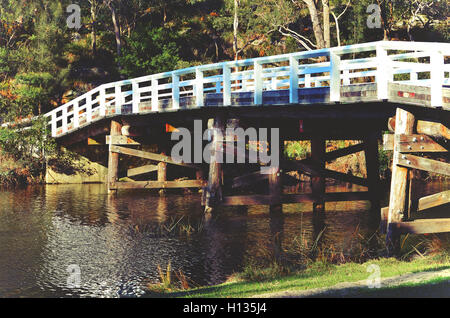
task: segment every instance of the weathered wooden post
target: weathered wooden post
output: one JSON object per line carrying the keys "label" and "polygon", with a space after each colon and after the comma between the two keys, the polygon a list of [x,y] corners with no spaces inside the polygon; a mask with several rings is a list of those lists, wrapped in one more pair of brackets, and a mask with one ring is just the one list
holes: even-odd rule
{"label": "weathered wooden post", "polygon": [[214,119],[212,127],[213,135],[212,133],[211,154],[209,166],[209,173],[208,184],[206,188],[205,199],[205,213],[213,213],[215,208],[221,203],[222,199],[222,178],[223,174],[222,169],[222,160],[218,160],[221,153],[220,147],[223,147],[224,125],[224,121],[222,117],[219,116]]}
{"label": "weathered wooden post", "polygon": [[281,200],[282,192],[281,175],[279,167],[277,167],[272,169],[272,173],[269,176],[269,194],[271,198],[270,211],[271,214],[281,214],[282,212],[282,207]]}
{"label": "weathered wooden post", "polygon": [[[279,166],[277,167],[273,167],[272,172],[269,176],[269,194],[271,197],[270,214],[282,214],[282,195],[283,191],[281,170]],[[284,150],[284,143],[282,138],[279,142],[279,148],[275,150],[279,152],[280,161]],[[271,146],[271,152],[275,151]],[[269,139],[272,140],[272,138]]]}
{"label": "weathered wooden post", "polygon": [[[111,152],[111,140],[110,142],[109,149],[108,172],[108,193],[113,194],[117,193],[116,184],[118,180],[119,155],[119,153]],[[111,120],[110,136],[117,136],[121,135],[122,124],[115,120]]]}
{"label": "weathered wooden post", "polygon": [[[157,176],[158,182],[166,182],[167,180],[167,163],[165,162],[159,162],[157,166],[158,168],[157,172]],[[159,193],[161,195],[165,194],[165,190],[160,188]],[[165,155],[165,152],[162,152],[161,155]]]}
{"label": "weathered wooden post", "polygon": [[370,198],[371,206],[371,211],[373,214],[373,219],[371,218],[374,224],[376,223],[378,227],[381,218],[380,209],[381,208],[380,203],[380,186],[379,163],[378,140],[378,132],[369,136],[364,139],[364,146],[366,166],[368,183],[368,189]]}
{"label": "weathered wooden post", "polygon": [[[386,241],[388,255],[390,256],[399,251],[399,239],[400,235],[391,224],[394,223],[401,222],[408,206],[407,199],[407,188],[409,169],[398,165],[399,154],[397,142],[398,138],[394,138],[394,150],[390,196],[389,204],[388,221]],[[415,118],[413,114],[401,108],[397,108],[396,112],[395,135],[406,134],[412,134],[414,126]]]}
{"label": "weathered wooden post", "polygon": [[[311,177],[312,187],[312,192],[314,197],[313,208],[313,213],[323,213],[325,210],[324,193],[325,195],[325,179],[323,175],[314,175]],[[315,166],[320,170],[318,171],[325,169],[325,154],[326,146],[325,139],[321,137],[318,137],[311,140],[311,157],[313,161]]]}

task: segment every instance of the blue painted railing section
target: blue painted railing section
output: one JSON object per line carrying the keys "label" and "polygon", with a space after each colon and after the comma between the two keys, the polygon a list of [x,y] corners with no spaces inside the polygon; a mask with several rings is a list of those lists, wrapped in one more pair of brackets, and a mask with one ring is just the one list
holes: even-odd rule
{"label": "blue painted railing section", "polygon": [[[398,42],[376,42],[265,57],[204,65],[136,78],[102,85],[46,114],[50,121],[52,136],[60,136],[108,116],[124,114],[135,114],[180,109],[180,102],[187,98],[192,99],[193,107],[205,107],[205,93],[220,93],[225,107],[232,104],[232,93],[251,92],[253,97],[253,104],[258,105],[263,104],[263,91],[289,90],[289,103],[298,103],[298,88],[329,87],[329,102],[339,102],[341,98],[341,86],[359,83],[363,77],[365,83],[376,83],[378,100],[388,100],[388,83],[399,82],[412,85],[431,87],[431,107],[442,107],[442,87],[449,84],[450,64],[444,62],[450,58],[450,43]],[[161,107],[161,100],[171,100],[169,109]]]}

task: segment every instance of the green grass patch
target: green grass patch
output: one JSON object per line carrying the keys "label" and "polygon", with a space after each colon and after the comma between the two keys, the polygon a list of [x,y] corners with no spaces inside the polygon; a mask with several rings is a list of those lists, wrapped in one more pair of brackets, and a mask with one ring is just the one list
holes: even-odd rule
{"label": "green grass patch", "polygon": [[283,291],[299,291],[333,286],[339,283],[348,282],[353,282],[368,279],[371,274],[368,270],[369,264],[374,264],[380,266],[380,273],[382,278],[397,276],[402,274],[419,272],[440,270],[450,268],[450,257],[446,254],[444,255],[437,255],[418,258],[411,261],[403,261],[392,258],[375,259],[362,264],[352,263],[347,263],[339,265],[335,265],[324,262],[316,262],[312,263],[302,270],[277,278],[261,275],[260,281],[246,281],[238,274],[228,282],[216,286],[199,288],[186,291],[161,294],[150,293],[146,296],[153,297],[172,297],[219,298],[225,297],[229,298],[242,297],[246,297]]}

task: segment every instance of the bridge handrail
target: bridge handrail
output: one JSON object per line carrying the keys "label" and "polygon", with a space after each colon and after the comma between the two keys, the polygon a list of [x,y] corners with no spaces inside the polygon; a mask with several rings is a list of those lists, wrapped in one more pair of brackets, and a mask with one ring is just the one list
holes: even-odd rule
{"label": "bridge handrail", "polygon": [[[446,43],[383,41],[374,42],[308,51],[202,65],[104,84],[45,114],[50,120],[52,136],[58,136],[108,116],[119,115],[123,112],[122,107],[128,105],[129,109],[127,113],[136,114],[141,113],[140,106],[142,102],[150,102],[152,112],[160,111],[160,99],[172,99],[172,109],[179,110],[181,98],[195,97],[195,107],[204,107],[204,93],[218,93],[222,95],[224,105],[231,105],[232,92],[252,92],[255,106],[263,103],[263,90],[289,89],[289,103],[298,103],[298,89],[302,87],[330,87],[330,102],[339,102],[341,97],[341,87],[352,83],[355,79],[370,78],[371,83],[376,83],[378,99],[388,100],[388,82],[403,81],[413,85],[431,86],[431,107],[442,107],[442,87],[450,84],[446,74],[450,72],[450,64],[445,64],[445,57],[450,55],[450,44]],[[395,80],[395,75],[409,74],[409,79]],[[429,73],[429,78],[419,78],[418,73]],[[355,57],[361,53],[371,53],[372,56]],[[418,58],[424,61],[417,62]]]}

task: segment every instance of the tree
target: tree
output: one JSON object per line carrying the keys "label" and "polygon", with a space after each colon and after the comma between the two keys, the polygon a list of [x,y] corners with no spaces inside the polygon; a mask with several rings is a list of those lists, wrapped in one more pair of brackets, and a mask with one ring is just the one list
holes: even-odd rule
{"label": "tree", "polygon": [[124,49],[123,55],[117,58],[122,67],[121,74],[129,78],[152,74],[176,69],[181,60],[179,53],[177,42],[177,38],[171,30],[162,27],[156,28],[142,27],[133,32]]}
{"label": "tree", "polygon": [[[108,7],[111,13],[111,18],[114,30],[116,45],[116,51],[118,60],[120,60],[122,48],[122,44],[121,31],[118,13],[118,8],[120,4],[120,0],[104,0],[105,5]],[[121,68],[120,61],[118,65],[119,70],[120,72]]]}

